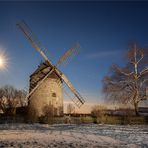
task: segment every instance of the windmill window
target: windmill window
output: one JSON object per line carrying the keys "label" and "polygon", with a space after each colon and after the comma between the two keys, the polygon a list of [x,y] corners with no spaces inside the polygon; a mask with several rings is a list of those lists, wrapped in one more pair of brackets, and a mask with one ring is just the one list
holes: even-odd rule
{"label": "windmill window", "polygon": [[56,93],[52,93],[52,97],[56,97]]}

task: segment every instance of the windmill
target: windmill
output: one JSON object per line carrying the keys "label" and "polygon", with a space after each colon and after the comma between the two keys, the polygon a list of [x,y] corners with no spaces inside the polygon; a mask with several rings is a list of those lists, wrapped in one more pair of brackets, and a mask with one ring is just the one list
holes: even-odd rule
{"label": "windmill", "polygon": [[28,105],[31,110],[34,110],[38,117],[39,116],[43,114],[43,108],[47,105],[52,105],[56,110],[54,114],[57,115],[62,115],[63,109],[63,102],[62,89],[61,85],[65,84],[73,94],[74,98],[71,98],[75,105],[80,108],[85,102],[83,98],[74,87],[70,81],[68,79],[58,68],[58,66],[64,62],[75,50],[75,49],[79,48],[79,44],[77,44],[66,52],[59,60],[56,65],[53,65],[44,52],[44,49],[41,44],[31,30],[27,24],[23,21],[16,23],[17,27],[21,30],[27,39],[36,50],[40,53],[45,60],[45,62],[41,63],[38,68],[30,77],[30,85],[29,92],[27,96],[29,100],[29,105]]}

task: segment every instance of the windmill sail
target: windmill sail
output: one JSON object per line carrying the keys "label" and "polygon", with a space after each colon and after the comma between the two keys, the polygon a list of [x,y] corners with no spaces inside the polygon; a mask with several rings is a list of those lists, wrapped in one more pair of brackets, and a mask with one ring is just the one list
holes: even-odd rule
{"label": "windmill sail", "polygon": [[[83,98],[82,97],[73,86],[72,84],[64,74],[56,68],[55,67],[55,71],[59,74],[57,75],[61,75],[60,76],[65,83],[73,93],[81,104],[84,104],[85,102]],[[78,104],[77,102],[76,104]],[[73,99],[73,101],[74,101],[74,100]]]}
{"label": "windmill sail", "polygon": [[72,57],[72,53],[73,55],[76,54],[76,48],[77,50],[80,46],[79,43],[76,43],[73,47],[68,50],[64,55],[60,57],[59,61],[57,62],[57,66],[61,64],[67,60],[68,60],[71,55]]}
{"label": "windmill sail", "polygon": [[49,65],[52,67],[54,67],[51,62],[52,61],[49,61],[48,57],[45,55],[43,51],[44,49],[41,45],[41,44],[37,38],[33,33],[27,24],[23,21],[20,22],[16,24],[21,31],[22,31],[25,36],[31,44],[33,47],[34,48],[39,52],[46,61],[48,61]]}
{"label": "windmill sail", "polygon": [[[77,100],[76,101],[78,105],[76,106],[80,107],[85,102],[81,95],[78,93],[72,84],[64,74],[59,70],[58,69],[57,67],[53,65],[46,55],[44,53],[42,49],[43,49],[41,45],[35,36],[32,32],[31,30],[25,22],[21,22],[17,24],[18,28],[22,31],[25,36],[29,41],[33,47],[37,50],[48,63],[51,68],[49,72],[46,75],[32,90],[27,96],[28,97],[39,87],[50,74],[54,71],[55,71],[58,76],[62,79],[72,92],[75,96]],[[65,57],[64,57],[59,61],[59,65],[64,59],[65,61],[66,57],[71,53],[69,52],[67,53],[66,53]]]}

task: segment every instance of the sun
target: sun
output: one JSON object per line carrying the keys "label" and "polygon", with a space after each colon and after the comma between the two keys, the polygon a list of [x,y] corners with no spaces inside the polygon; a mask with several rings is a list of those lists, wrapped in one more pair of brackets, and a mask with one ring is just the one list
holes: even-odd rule
{"label": "sun", "polygon": [[2,57],[0,57],[0,68],[4,66],[4,58]]}
{"label": "sun", "polygon": [[7,56],[5,52],[1,50],[0,53],[0,70],[6,70],[8,66],[8,60]]}

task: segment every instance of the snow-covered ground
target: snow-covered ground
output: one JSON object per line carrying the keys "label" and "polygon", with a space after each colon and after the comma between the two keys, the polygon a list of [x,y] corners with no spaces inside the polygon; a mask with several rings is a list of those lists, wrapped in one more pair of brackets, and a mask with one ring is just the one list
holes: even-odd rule
{"label": "snow-covered ground", "polygon": [[104,125],[98,124],[100,125],[94,124],[77,125],[71,124],[58,124],[52,125],[42,124],[0,124],[0,147],[9,147],[32,148],[30,147],[39,148],[48,147],[55,148],[53,147],[60,148],[81,148],[79,147],[88,148],[148,148],[148,125],[132,125],[134,126],[129,125],[125,126],[117,125]]}

